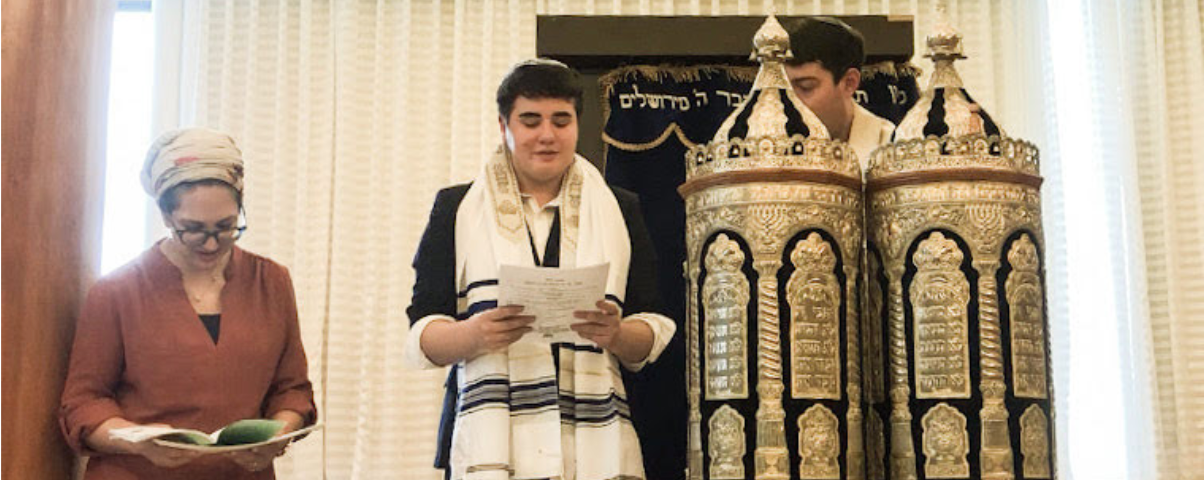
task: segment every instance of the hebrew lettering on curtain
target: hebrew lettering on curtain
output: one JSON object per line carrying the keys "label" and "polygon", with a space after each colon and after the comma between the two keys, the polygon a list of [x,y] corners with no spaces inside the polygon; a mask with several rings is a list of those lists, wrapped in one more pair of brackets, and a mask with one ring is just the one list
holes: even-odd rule
{"label": "hebrew lettering on curtain", "polygon": [[861,85],[854,95],[855,100],[872,113],[888,120],[897,125],[916,102],[920,95],[917,78],[920,74],[919,68],[909,63],[885,61],[866,65],[861,68]]}

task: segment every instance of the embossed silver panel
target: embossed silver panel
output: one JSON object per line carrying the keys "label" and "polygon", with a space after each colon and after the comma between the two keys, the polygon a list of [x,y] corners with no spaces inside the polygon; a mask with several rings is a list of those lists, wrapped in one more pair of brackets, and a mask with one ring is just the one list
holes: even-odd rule
{"label": "embossed silver panel", "polygon": [[841,369],[840,326],[840,286],[834,273],[836,258],[830,244],[817,233],[811,232],[807,238],[796,245],[790,257],[795,269],[787,283],[787,301],[791,311],[790,330],[791,362],[790,366],[791,398],[841,399],[840,373]]}
{"label": "embossed silver panel", "polygon": [[1023,470],[1025,478],[1038,479],[1046,479],[1051,478],[1050,456],[1049,421],[1043,410],[1034,404],[1029,406],[1020,418],[1021,451],[1023,458]]}
{"label": "embossed silver panel", "polygon": [[969,284],[960,268],[964,256],[956,243],[939,232],[934,232],[921,242],[914,256],[917,271],[910,290],[910,298],[913,309],[913,354],[916,362],[915,385],[917,398],[969,398],[971,393],[968,318]]}
{"label": "embossed silver panel", "polygon": [[838,457],[840,450],[839,420],[833,412],[822,404],[817,404],[808,408],[798,419],[798,439],[800,463],[799,469],[800,478],[810,480],[837,480],[841,477]]}
{"label": "embossed silver panel", "polygon": [[1017,397],[1044,399],[1048,397],[1046,357],[1046,335],[1044,323],[1043,289],[1038,275],[1039,261],[1036,248],[1029,235],[1025,234],[1013,243],[1008,255],[1008,261],[1012,267],[1005,284],[1009,309],[1010,341],[1014,392]]}
{"label": "embossed silver panel", "polygon": [[922,441],[925,458],[925,474],[927,478],[938,479],[952,479],[969,478],[970,471],[967,456],[969,449],[969,435],[966,429],[967,419],[959,410],[943,402],[931,408],[922,418],[921,422],[923,430]]}
{"label": "embossed silver panel", "polygon": [[747,307],[750,299],[749,282],[741,270],[745,257],[737,242],[731,239],[725,234],[720,234],[708,249],[706,257],[707,276],[702,289],[703,297],[706,366],[705,379],[707,400],[748,398],[747,334],[748,330]]}
{"label": "embossed silver panel", "polygon": [[745,470],[743,460],[746,453],[745,442],[745,419],[734,409],[727,405],[723,405],[712,414],[708,422],[709,434],[710,478],[714,480],[741,480],[745,478]]}

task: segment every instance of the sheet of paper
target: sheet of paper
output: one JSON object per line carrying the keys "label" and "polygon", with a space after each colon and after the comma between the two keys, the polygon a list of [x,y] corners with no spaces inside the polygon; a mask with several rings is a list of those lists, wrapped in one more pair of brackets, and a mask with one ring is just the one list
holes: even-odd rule
{"label": "sheet of paper", "polygon": [[538,341],[551,343],[564,342],[582,344],[592,344],[570,329],[570,325],[580,321],[573,316],[573,312],[579,310],[597,310],[596,301],[604,299],[609,263],[579,268],[549,268],[503,265],[499,268],[498,305],[520,305],[524,307],[523,314],[536,316],[532,331],[520,341]]}

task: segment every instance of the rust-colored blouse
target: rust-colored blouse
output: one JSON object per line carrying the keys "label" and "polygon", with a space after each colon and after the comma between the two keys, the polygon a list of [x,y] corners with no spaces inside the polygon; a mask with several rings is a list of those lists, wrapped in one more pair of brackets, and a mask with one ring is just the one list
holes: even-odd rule
{"label": "rust-colored blouse", "polygon": [[[239,419],[269,417],[282,410],[294,410],[311,424],[317,416],[300,334],[293,288],[287,269],[268,259],[235,247],[225,270],[226,283],[221,294],[221,335],[216,345],[187,298],[180,272],[155,245],[134,261],[107,276],[91,288],[77,326],[60,412],[61,427],[70,445],[79,453],[92,454],[82,440],[108,418],[121,417],[140,424],[162,423],[210,432]],[[89,459],[86,480],[145,479],[273,479],[271,469],[252,474],[220,455],[207,456],[175,469],[157,468],[142,456],[98,454]]]}

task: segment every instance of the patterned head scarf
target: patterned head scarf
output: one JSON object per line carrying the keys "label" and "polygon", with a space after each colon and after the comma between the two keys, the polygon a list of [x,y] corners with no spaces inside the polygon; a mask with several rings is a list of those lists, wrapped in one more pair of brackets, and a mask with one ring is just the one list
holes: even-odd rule
{"label": "patterned head scarf", "polygon": [[230,135],[204,128],[188,128],[166,132],[158,137],[149,148],[141,174],[141,183],[148,194],[157,199],[169,189],[182,183],[213,179],[225,182],[241,193],[243,186],[243,162],[241,152]]}

